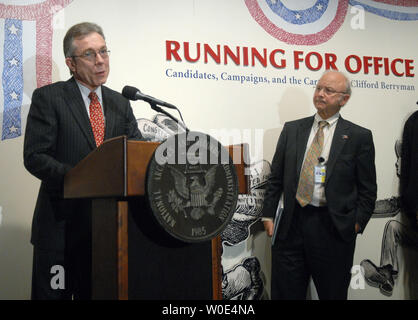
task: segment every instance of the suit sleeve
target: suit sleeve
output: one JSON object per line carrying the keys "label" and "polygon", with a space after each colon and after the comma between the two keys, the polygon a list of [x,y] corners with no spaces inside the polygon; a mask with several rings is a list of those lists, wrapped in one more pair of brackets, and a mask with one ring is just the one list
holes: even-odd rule
{"label": "suit sleeve", "polygon": [[142,134],[138,128],[138,124],[133,112],[130,102],[128,101],[127,105],[126,126],[126,130],[125,134],[127,135],[128,139],[137,140],[143,140]]}
{"label": "suit sleeve", "polygon": [[272,162],[272,169],[270,177],[269,177],[265,193],[264,201],[263,206],[262,217],[267,218],[274,218],[281,195],[283,191],[284,162],[285,158],[285,153],[287,138],[287,128],[286,123],[280,135]]}
{"label": "suit sleeve", "polygon": [[417,198],[415,194],[411,193],[415,188],[411,182],[415,174],[411,170],[414,166],[411,160],[417,155],[413,155],[413,116],[411,116],[406,122],[404,127],[402,139],[401,164],[400,184],[400,188],[401,202],[405,212],[409,215],[413,213],[418,210],[418,205]]}
{"label": "suit sleeve", "polygon": [[58,130],[58,123],[54,108],[51,101],[50,93],[46,90],[36,89],[33,94],[30,109],[27,120],[24,142],[24,166],[30,173],[46,183],[51,192],[56,192],[58,193],[62,191],[62,185],[65,174],[71,169],[70,165],[62,163],[56,160],[54,156],[56,152],[56,145]]}
{"label": "suit sleeve", "polygon": [[358,194],[357,198],[356,215],[356,222],[358,222],[361,228],[360,232],[363,232],[373,212],[377,195],[376,173],[375,164],[375,150],[371,131],[367,130],[362,140],[356,160],[357,190]]}

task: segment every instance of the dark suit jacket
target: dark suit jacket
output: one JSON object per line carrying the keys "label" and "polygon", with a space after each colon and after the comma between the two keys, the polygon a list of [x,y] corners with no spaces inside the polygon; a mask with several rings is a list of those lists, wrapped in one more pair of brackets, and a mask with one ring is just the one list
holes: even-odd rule
{"label": "dark suit jacket", "polygon": [[[336,126],[332,142],[328,161],[325,188],[328,210],[335,226],[344,240],[349,241],[355,238],[355,223],[359,222],[362,232],[370,218],[374,208],[377,190],[375,166],[374,161],[375,153],[371,131],[347,121],[340,117]],[[296,201],[296,192],[307,143],[313,123],[315,117],[310,117],[285,123],[278,142],[272,164],[272,171],[266,190],[263,211],[263,217],[274,217],[281,194],[283,193],[284,203],[284,208],[279,224],[277,237],[281,240],[286,238],[291,223]]]}
{"label": "dark suit jacket", "polygon": [[[41,180],[41,184],[33,218],[31,242],[44,249],[63,250],[65,241],[65,221],[69,220],[76,226],[82,220],[89,208],[89,201],[63,200],[63,182],[65,174],[82,159],[96,148],[95,142],[88,114],[79,89],[75,80],[72,78],[65,82],[58,82],[35,90],[32,97],[32,101],[27,121],[24,144],[24,165],[29,172]],[[102,85],[102,93],[105,122],[105,139],[127,134],[129,138],[140,139],[141,135],[129,101],[120,94]]]}
{"label": "dark suit jacket", "polygon": [[405,124],[404,128],[402,141],[401,164],[400,190],[401,194],[402,204],[404,210],[416,224],[416,219],[415,215],[418,210],[418,111],[415,111],[408,119]]}

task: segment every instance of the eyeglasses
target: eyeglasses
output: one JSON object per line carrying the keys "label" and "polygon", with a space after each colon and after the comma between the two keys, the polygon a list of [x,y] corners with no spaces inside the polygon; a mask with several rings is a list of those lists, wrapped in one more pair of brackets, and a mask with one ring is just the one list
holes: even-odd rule
{"label": "eyeglasses", "polygon": [[343,94],[347,94],[347,92],[339,91],[337,91],[331,88],[327,87],[316,86],[315,89],[318,93],[319,92],[323,89],[324,89],[324,93],[327,95],[331,95],[339,93]]}
{"label": "eyeglasses", "polygon": [[70,56],[73,58],[83,58],[89,61],[94,62],[96,59],[98,53],[103,59],[104,59],[108,58],[111,51],[106,48],[105,48],[98,51],[90,50],[88,50],[81,55],[75,56],[77,55]]}

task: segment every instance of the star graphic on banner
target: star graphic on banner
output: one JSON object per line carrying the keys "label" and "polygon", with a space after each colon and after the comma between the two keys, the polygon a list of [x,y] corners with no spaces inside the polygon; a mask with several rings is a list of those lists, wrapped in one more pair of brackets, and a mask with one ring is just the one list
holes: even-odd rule
{"label": "star graphic on banner", "polygon": [[9,32],[10,30],[11,34],[17,35],[17,31],[18,31],[20,30],[16,28],[14,24],[13,23],[11,27],[9,27]]}
{"label": "star graphic on banner", "polygon": [[13,133],[17,133],[18,132],[18,128],[16,128],[13,124],[12,127],[9,128],[10,132]]}
{"label": "star graphic on banner", "polygon": [[273,4],[276,4],[277,2],[277,0],[271,0],[272,5]]}
{"label": "star graphic on banner", "polygon": [[301,17],[301,15],[297,13],[295,16],[295,17],[298,21]]}
{"label": "star graphic on banner", "polygon": [[323,7],[323,5],[322,4],[318,4],[316,7],[318,11],[321,11]]}
{"label": "star graphic on banner", "polygon": [[10,95],[10,97],[14,100],[18,100],[18,94],[17,93],[13,91]]}
{"label": "star graphic on banner", "polygon": [[18,59],[17,61],[14,57],[13,59],[8,61],[10,64],[10,66],[17,66],[18,64]]}

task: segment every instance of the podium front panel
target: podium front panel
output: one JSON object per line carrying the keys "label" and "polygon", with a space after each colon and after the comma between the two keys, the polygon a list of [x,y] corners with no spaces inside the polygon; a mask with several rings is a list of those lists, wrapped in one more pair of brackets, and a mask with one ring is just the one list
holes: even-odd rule
{"label": "podium front panel", "polygon": [[145,199],[141,197],[129,199],[128,236],[129,250],[129,299],[154,300],[209,300],[213,299],[212,278],[212,250],[211,241],[196,243],[186,243],[176,239],[168,234],[156,221]]}

